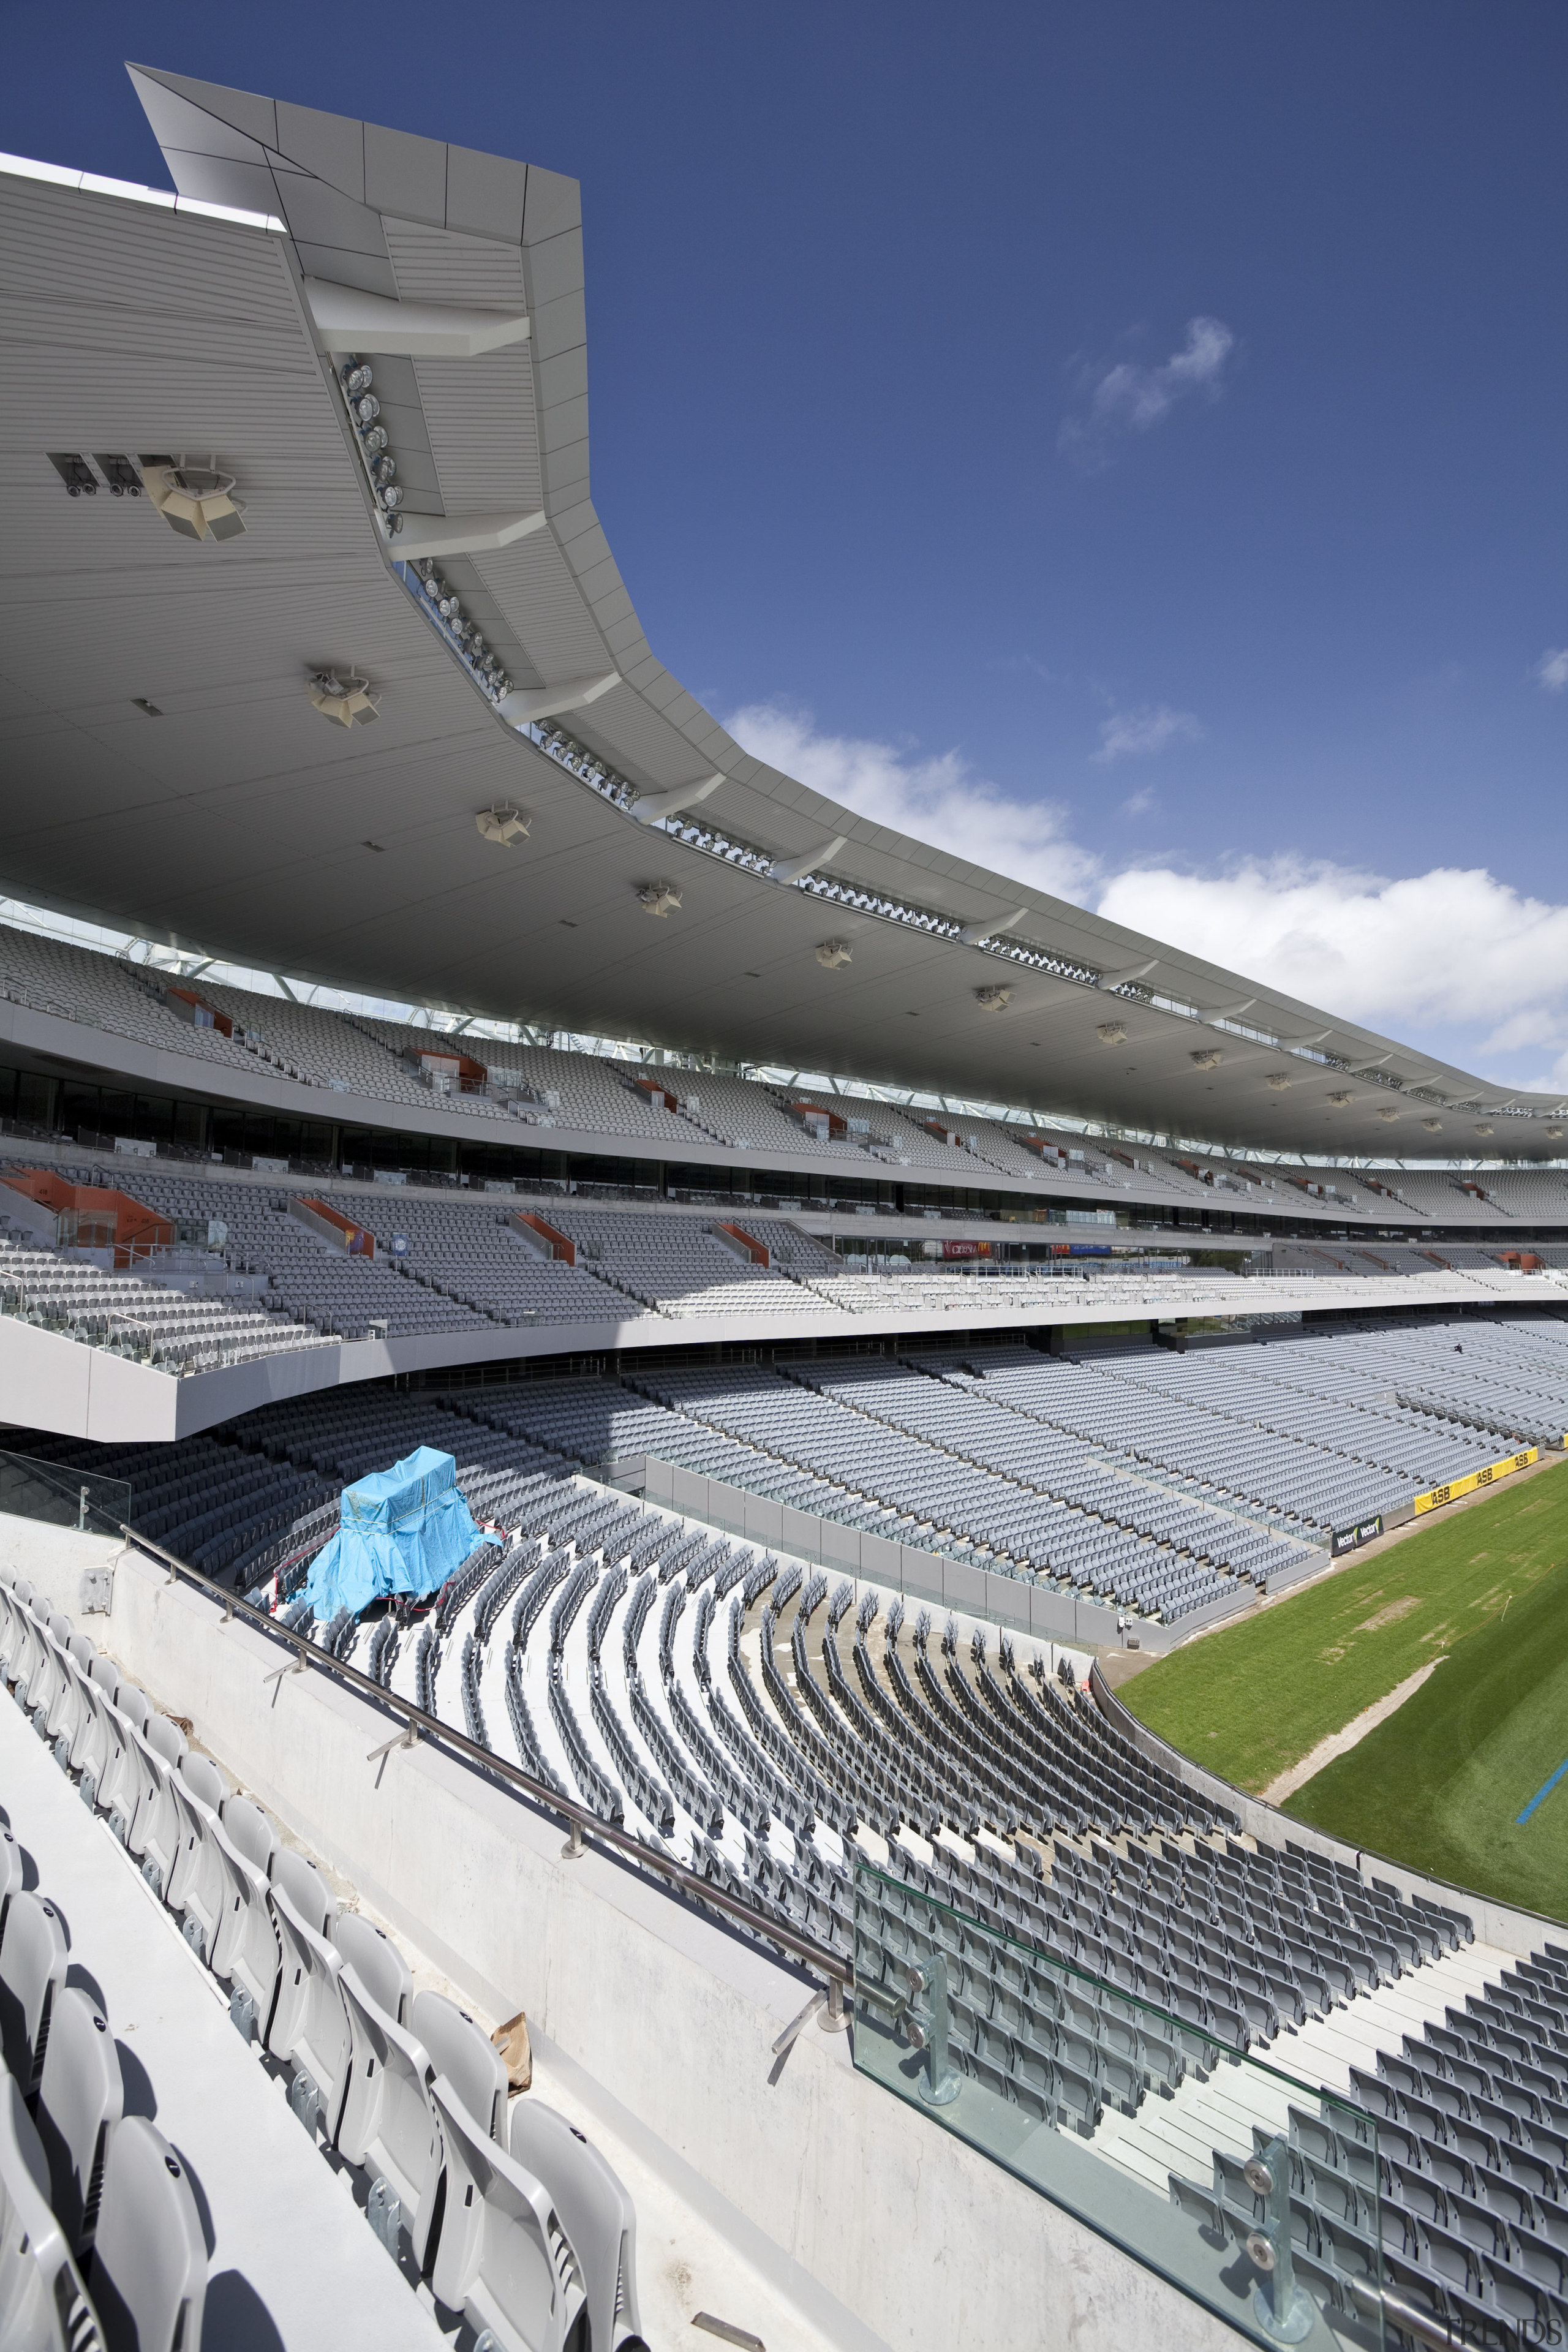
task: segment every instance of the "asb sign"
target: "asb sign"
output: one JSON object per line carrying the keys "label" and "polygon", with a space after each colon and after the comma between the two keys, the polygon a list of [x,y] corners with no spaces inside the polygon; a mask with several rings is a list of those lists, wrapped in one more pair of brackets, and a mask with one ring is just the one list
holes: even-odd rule
{"label": "asb sign", "polygon": [[1414,1510],[1418,1515],[1425,1514],[1450,1501],[1487,1486],[1502,1477],[1522,1469],[1538,1460],[1538,1449],[1531,1447],[1499,1462],[1487,1465],[1478,1472],[1414,1497]]}

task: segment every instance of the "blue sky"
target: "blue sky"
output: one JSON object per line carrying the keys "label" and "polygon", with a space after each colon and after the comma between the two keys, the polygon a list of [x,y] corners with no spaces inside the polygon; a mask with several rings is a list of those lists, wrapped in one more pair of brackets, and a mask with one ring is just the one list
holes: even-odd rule
{"label": "blue sky", "polygon": [[121,63],[129,57],[542,162],[584,184],[595,499],[649,635],[668,665],[750,743],[867,808],[1509,1082],[1568,1086],[1568,845],[1562,822],[1568,708],[1563,290],[1568,16],[1556,0],[1287,5],[834,5],[342,7],[4,4],[0,147],[140,180],[165,177]]}

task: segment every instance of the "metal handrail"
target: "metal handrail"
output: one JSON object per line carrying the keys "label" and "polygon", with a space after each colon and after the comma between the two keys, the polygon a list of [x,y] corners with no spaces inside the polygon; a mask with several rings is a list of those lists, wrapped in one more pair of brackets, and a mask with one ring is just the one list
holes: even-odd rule
{"label": "metal handrail", "polygon": [[296,1653],[291,1673],[313,1666],[385,1709],[403,1723],[406,1746],[423,1740],[446,1748],[465,1761],[479,1767],[568,1824],[570,1851],[580,1853],[584,1835],[658,1875],[695,1902],[718,1911],[773,1944],[828,1981],[833,2012],[853,1980],[853,1969],[837,1954],[768,1917],[689,1869],[605,1822],[584,1806],[555,1791],[495,1753],[284,1627],[267,1612],[225,1589],[129,1525],[112,1522],[126,1540],[162,1562],[172,1570],[172,1580],[183,1579],[222,1604],[226,1621],[239,1615]]}

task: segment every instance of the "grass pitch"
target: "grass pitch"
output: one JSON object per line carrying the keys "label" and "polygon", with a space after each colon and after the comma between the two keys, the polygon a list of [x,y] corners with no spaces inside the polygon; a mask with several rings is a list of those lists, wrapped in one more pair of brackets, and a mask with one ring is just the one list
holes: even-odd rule
{"label": "grass pitch", "polygon": [[1434,1874],[1560,1918],[1568,1916],[1568,1775],[1521,1825],[1516,1819],[1568,1756],[1568,1464],[1486,1497],[1235,1627],[1196,1642],[1141,1673],[1119,1696],[1145,1724],[1187,1754],[1254,1793],[1434,1657],[1447,1651],[1450,1661],[1352,1751],[1328,1765],[1286,1802],[1286,1813]]}

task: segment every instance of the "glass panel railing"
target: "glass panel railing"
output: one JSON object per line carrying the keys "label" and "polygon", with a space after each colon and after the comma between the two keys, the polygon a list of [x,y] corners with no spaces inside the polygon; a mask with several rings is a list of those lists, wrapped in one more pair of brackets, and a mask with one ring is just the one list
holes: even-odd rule
{"label": "glass panel railing", "polygon": [[10,1452],[0,1452],[0,1512],[100,1534],[117,1535],[131,1515],[132,1487],[127,1480],[79,1472]]}
{"label": "glass panel railing", "polygon": [[[1229,2002],[1216,1979],[1166,2010],[1139,1989],[1142,1972],[1129,1960],[1123,1982],[1099,1975],[857,1861],[854,1874],[856,2066],[1201,2302],[1257,2344],[1382,2347],[1385,2213],[1379,2123],[1356,2104],[1275,2063],[1253,2052],[1240,1989]],[[1418,2279],[1400,2299],[1420,2303]]]}

